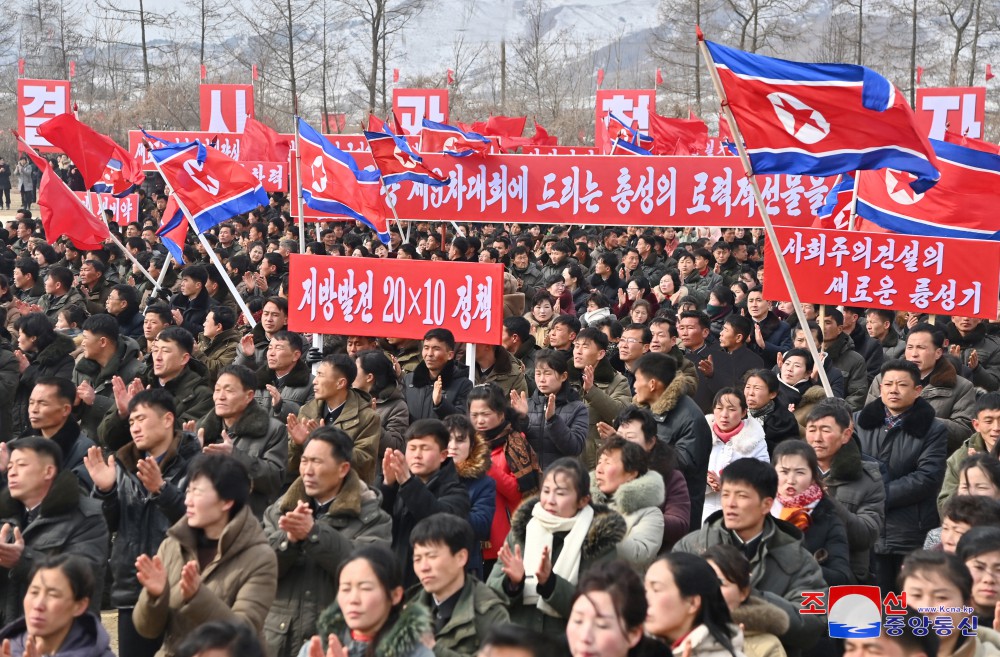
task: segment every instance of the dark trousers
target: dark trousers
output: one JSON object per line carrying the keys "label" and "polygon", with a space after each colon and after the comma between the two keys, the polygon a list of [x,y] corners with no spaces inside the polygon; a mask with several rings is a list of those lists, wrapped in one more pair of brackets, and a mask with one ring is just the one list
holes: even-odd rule
{"label": "dark trousers", "polygon": [[10,208],[11,200],[11,191],[9,187],[7,188],[0,188],[0,205],[8,209]]}
{"label": "dark trousers", "polygon": [[153,657],[162,645],[163,636],[154,639],[148,639],[138,634],[132,620],[132,608],[118,610],[118,655],[130,657]]}
{"label": "dark trousers", "polygon": [[22,208],[26,209],[30,209],[31,205],[34,203],[36,198],[34,190],[22,190],[21,192]]}
{"label": "dark trousers", "polygon": [[883,596],[891,591],[898,594],[901,591],[897,585],[897,578],[901,568],[905,555],[901,554],[873,554],[873,565],[875,573],[876,582],[882,592]]}

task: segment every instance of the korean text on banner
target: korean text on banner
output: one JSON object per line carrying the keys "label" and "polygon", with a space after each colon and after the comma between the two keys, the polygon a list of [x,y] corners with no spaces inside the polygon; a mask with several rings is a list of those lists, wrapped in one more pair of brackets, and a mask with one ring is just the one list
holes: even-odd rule
{"label": "korean text on banner", "polygon": [[421,339],[431,328],[446,328],[452,331],[457,341],[496,345],[501,344],[503,312],[503,266],[475,263],[430,262],[344,257],[332,258],[321,256],[292,254],[290,258],[289,281],[289,330],[311,333]]}
{"label": "korean text on banner", "polygon": [[[118,198],[109,193],[94,193],[90,194],[91,205],[88,206],[88,194],[84,192],[74,192],[84,205],[99,215],[109,208],[114,214],[116,222],[123,227],[131,223],[139,221],[138,194],[131,194]],[[96,208],[92,203],[96,199]]]}
{"label": "korean text on banner", "polygon": [[[996,319],[1000,284],[996,264],[1000,259],[1000,242],[926,237],[897,234],[868,234],[834,230],[775,227],[778,243],[792,272],[799,295],[803,302],[831,305],[847,305],[934,314],[976,317],[987,319]],[[789,293],[780,277],[769,277],[764,287],[765,299],[786,300]],[[768,248],[765,255],[765,266],[770,271],[778,268],[773,250]]]}
{"label": "korean text on banner", "polygon": [[37,128],[45,121],[70,111],[70,82],[65,80],[49,80],[17,79],[18,97],[17,105],[18,117],[18,131],[29,145],[41,152],[58,152],[57,148],[37,133]]}

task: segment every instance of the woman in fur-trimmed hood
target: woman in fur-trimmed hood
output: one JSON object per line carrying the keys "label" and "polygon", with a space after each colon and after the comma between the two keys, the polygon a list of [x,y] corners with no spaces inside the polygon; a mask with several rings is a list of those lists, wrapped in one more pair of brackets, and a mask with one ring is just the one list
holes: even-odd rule
{"label": "woman in fur-trimmed hood", "polygon": [[475,573],[480,580],[484,578],[483,565],[482,543],[490,540],[496,506],[496,482],[488,473],[492,464],[489,446],[483,438],[476,433],[468,416],[455,414],[447,417],[444,421],[449,430],[450,436],[448,454],[453,460],[460,480],[468,493],[470,505],[468,520],[473,529],[475,542],[469,555],[467,570]]}
{"label": "woman in fur-trimmed hood", "polygon": [[[366,546],[359,549],[342,564],[338,572],[339,588],[336,601],[321,614],[317,626],[317,634],[310,641],[322,645],[321,653],[326,654],[328,636],[332,634],[338,638],[344,649],[344,654],[353,657],[433,657],[434,653],[423,642],[424,636],[434,633],[430,612],[423,605],[416,603],[402,604],[404,595],[402,569],[391,551],[379,546]],[[299,657],[307,657],[311,643],[305,643],[299,653]]]}
{"label": "woman in fur-trimmed hood", "polygon": [[577,582],[581,574],[596,563],[616,557],[617,546],[626,535],[626,519],[609,507],[591,502],[589,475],[578,458],[564,457],[552,463],[543,476],[540,496],[526,499],[514,514],[506,544],[499,551],[498,560],[488,580],[489,586],[510,598],[510,616],[513,623],[550,634],[564,633]]}
{"label": "woman in fur-trimmed hood", "polygon": [[605,442],[598,455],[597,467],[591,475],[591,497],[594,503],[606,505],[623,515],[626,522],[626,535],[616,548],[618,556],[643,571],[653,562],[663,542],[664,516],[661,508],[666,492],[663,478],[657,471],[648,469],[648,455],[642,447],[618,437],[612,437]]}

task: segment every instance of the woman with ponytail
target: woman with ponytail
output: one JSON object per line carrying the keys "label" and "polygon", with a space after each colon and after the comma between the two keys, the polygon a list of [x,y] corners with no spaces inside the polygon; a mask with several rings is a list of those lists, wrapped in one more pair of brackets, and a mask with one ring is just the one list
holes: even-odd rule
{"label": "woman with ponytail", "polygon": [[771,513],[775,518],[791,523],[803,533],[803,547],[811,553],[822,568],[824,579],[829,586],[856,584],[850,565],[850,550],[844,525],[839,516],[834,498],[826,496],[822,481],[822,476],[815,451],[809,444],[799,440],[785,440],[775,447],[772,463],[778,475],[778,489]]}
{"label": "woman with ponytail", "polygon": [[510,529],[510,518],[524,499],[536,493],[540,484],[541,473],[536,454],[528,442],[524,432],[527,427],[527,417],[519,414],[510,406],[509,399],[495,382],[474,386],[468,397],[469,418],[477,441],[487,445],[492,463],[487,473],[496,483],[496,501],[489,541],[483,543],[483,559],[486,563],[487,575]]}

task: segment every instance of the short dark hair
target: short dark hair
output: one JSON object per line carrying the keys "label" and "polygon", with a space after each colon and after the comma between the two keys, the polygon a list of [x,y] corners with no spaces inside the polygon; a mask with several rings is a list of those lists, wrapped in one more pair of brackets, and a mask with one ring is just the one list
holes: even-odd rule
{"label": "short dark hair", "polygon": [[624,424],[635,422],[640,422],[641,429],[647,443],[657,439],[657,424],[652,412],[645,408],[634,405],[631,405],[624,408],[614,420],[614,426],[617,430]]}
{"label": "short dark hair", "polygon": [[200,265],[189,265],[182,270],[181,274],[181,278],[187,278],[199,283],[204,287],[208,279],[208,274],[206,268]]}
{"label": "short dark hair", "polygon": [[650,328],[643,324],[633,323],[623,327],[622,331],[640,331],[641,335],[640,338],[643,344],[649,344],[652,340],[652,334]]}
{"label": "short dark hair", "polygon": [[970,529],[962,536],[957,545],[955,554],[964,562],[975,557],[988,552],[1000,551],[1000,527],[992,526],[978,526]]}
{"label": "short dark hair", "polygon": [[894,321],[896,316],[894,312],[890,310],[879,308],[870,308],[865,311],[865,316],[875,315],[881,321],[890,323],[891,326]]}
{"label": "short dark hair", "polygon": [[995,411],[1000,410],[1000,392],[994,391],[993,392],[989,392],[977,398],[974,411],[976,415],[984,411]]}
{"label": "short dark hair", "polygon": [[234,328],[236,324],[236,315],[232,309],[226,306],[220,305],[211,308],[208,312],[212,315],[215,322],[220,325],[223,330],[229,330]]}
{"label": "short dark hair", "polygon": [[256,375],[253,370],[245,366],[233,363],[220,370],[218,378],[224,375],[230,375],[236,378],[239,382],[244,391],[249,390],[256,390],[257,386],[257,380]]}
{"label": "short dark hair", "polygon": [[565,647],[557,642],[554,638],[535,630],[510,623],[493,626],[488,630],[482,642],[482,646],[492,646],[526,651],[533,657],[565,657],[569,654]]}
{"label": "short dark hair", "polygon": [[966,495],[955,495],[947,500],[942,507],[941,518],[947,517],[955,522],[963,522],[973,527],[990,525],[995,526],[1000,525],[1000,502],[990,497]]}
{"label": "short dark hair", "polygon": [[418,545],[442,544],[446,545],[452,554],[456,554],[461,550],[466,550],[470,555],[475,539],[473,529],[467,520],[449,513],[441,512],[425,517],[414,526],[410,534],[410,544],[412,548]]}
{"label": "short dark hair", "polygon": [[221,454],[200,454],[191,461],[188,470],[188,482],[190,482],[202,476],[210,481],[220,499],[234,502],[229,516],[231,520],[245,506],[249,498],[251,490],[251,481],[249,473],[245,465],[235,457]]}
{"label": "short dark hair", "polygon": [[176,418],[178,417],[176,403],[174,396],[162,388],[150,388],[141,391],[131,398],[128,405],[128,414],[131,415],[135,410],[140,405],[155,409],[161,414],[170,413]]}
{"label": "short dark hair", "polygon": [[58,376],[41,377],[35,381],[35,387],[40,386],[47,386],[55,388],[59,398],[69,404],[74,405],[76,398],[76,385],[69,378]]}
{"label": "short dark hair", "polygon": [[849,408],[844,400],[836,398],[823,399],[816,403],[810,411],[805,421],[805,426],[828,417],[832,418],[841,430],[844,430],[851,426],[852,418]]}
{"label": "short dark hair", "polygon": [[68,290],[72,287],[74,275],[69,268],[57,265],[49,268],[46,275],[56,281],[64,288]]}
{"label": "short dark hair", "polygon": [[237,621],[227,621],[217,620],[200,624],[188,634],[184,638],[176,650],[175,657],[194,657],[212,650],[223,651],[230,657],[266,657],[266,653],[257,634],[245,623]]}
{"label": "short dark hair", "polygon": [[531,334],[530,327],[530,323],[523,316],[518,315],[505,318],[503,324],[510,335],[517,335],[522,342],[527,341]]}
{"label": "short dark hair", "polygon": [[744,316],[732,313],[725,318],[724,324],[728,324],[736,334],[743,336],[742,343],[747,343],[753,335],[752,322]]}
{"label": "short dark hair", "polygon": [[452,351],[455,349],[456,342],[453,333],[449,329],[441,328],[435,328],[427,331],[423,337],[423,341],[432,340],[436,340],[443,343]]}
{"label": "short dark hair", "polygon": [[307,438],[306,445],[315,440],[326,443],[330,447],[333,458],[341,463],[351,463],[353,467],[353,458],[354,442],[352,438],[341,429],[331,426],[320,426],[312,431]]}
{"label": "short dark hair", "polygon": [[694,311],[685,311],[687,312],[682,312],[678,318],[678,322],[683,319],[696,319],[703,330],[711,330],[711,321],[705,313]]}
{"label": "short dark hair", "polygon": [[138,311],[140,299],[137,289],[135,287],[123,284],[117,284],[111,290],[117,293],[120,300],[126,303],[130,311]]}
{"label": "short dark hair", "polygon": [[946,337],[945,332],[940,328],[925,322],[918,324],[909,330],[907,337],[919,333],[925,333],[929,334],[936,349],[943,349]]}
{"label": "short dark hair", "polygon": [[57,473],[61,471],[64,456],[63,451],[58,444],[53,440],[44,438],[40,436],[28,436],[19,438],[9,443],[9,447],[11,454],[16,450],[24,450],[31,451],[44,458],[50,459],[53,463]]}
{"label": "short dark hair", "polygon": [[640,476],[645,475],[648,470],[648,456],[644,449],[638,444],[628,441],[621,437],[617,436],[612,436],[601,445],[598,452],[598,456],[605,453],[616,451],[620,451],[622,464],[624,471],[630,473],[636,473]]}
{"label": "short dark hair", "polygon": [[833,320],[839,326],[843,326],[844,322],[843,314],[840,310],[835,307],[829,306],[824,308],[825,315]]}
{"label": "short dark hair", "polygon": [[802,348],[794,348],[789,350],[783,355],[783,359],[786,360],[793,357],[800,357],[804,359],[807,371],[811,371],[814,366],[814,360],[809,350]]}
{"label": "short dark hair", "polygon": [[723,485],[728,482],[746,484],[752,487],[762,499],[767,498],[775,498],[778,486],[778,479],[776,471],[770,464],[753,458],[741,458],[732,462],[721,471],[721,481]]}
{"label": "short dark hair", "polygon": [[563,314],[556,317],[552,322],[551,326],[554,327],[557,325],[564,325],[573,333],[578,334],[581,330],[581,324],[578,318],[572,315]]}
{"label": "short dark hair", "polygon": [[450,433],[447,427],[441,420],[424,418],[414,421],[407,430],[404,437],[406,443],[409,443],[412,439],[429,437],[434,439],[442,451],[447,450],[450,437]]}
{"label": "short dark hair", "polygon": [[165,341],[175,343],[185,352],[189,354],[193,354],[194,344],[194,338],[188,330],[179,326],[170,326],[163,329],[158,335],[156,339],[159,341]]}
{"label": "short dark hair", "polygon": [[916,573],[931,572],[941,575],[943,579],[952,582],[959,589],[963,601],[970,600],[972,592],[973,579],[969,570],[964,564],[965,559],[958,553],[952,554],[941,551],[921,550],[915,550],[905,557],[899,574],[897,582],[901,590],[906,578]]}
{"label": "short dark hair", "polygon": [[40,271],[40,267],[38,263],[29,257],[21,257],[16,260],[13,268],[20,269],[23,275],[28,275],[37,281]]}
{"label": "short dark hair", "polygon": [[569,363],[569,358],[564,351],[552,349],[542,349],[536,354],[535,361],[536,372],[541,366],[545,366],[560,374],[568,373]]}
{"label": "short dark hair", "polygon": [[607,335],[599,329],[593,327],[581,328],[577,333],[576,340],[588,340],[592,342],[597,346],[599,350],[607,350],[609,341]]}
{"label": "short dark hair", "polygon": [[271,338],[272,343],[275,340],[287,342],[292,351],[304,352],[304,342],[301,335],[296,332],[285,330],[278,330]]}
{"label": "short dark hair", "polygon": [[91,563],[79,554],[66,553],[43,556],[33,564],[27,581],[30,582],[40,570],[59,570],[66,578],[70,586],[74,601],[93,598],[95,586],[94,569]]}
{"label": "short dark hair", "polygon": [[[98,257],[91,257],[85,260],[81,265],[86,265],[90,266],[98,273],[102,275],[106,272],[106,266],[105,262]],[[96,253],[92,253],[92,256],[97,254]]]}
{"label": "short dark hair", "polygon": [[668,386],[672,383],[677,373],[677,365],[675,360],[670,356],[666,354],[654,352],[650,352],[641,356],[635,363],[634,370],[637,373],[641,373],[646,377],[655,379]]}
{"label": "short dark hair", "polygon": [[356,359],[349,356],[343,353],[338,353],[325,357],[322,362],[331,366],[348,381],[348,387],[352,386],[357,376],[357,370]]}
{"label": "short dark hair", "polygon": [[99,313],[93,315],[86,319],[81,327],[83,331],[87,331],[95,335],[108,338],[111,342],[117,342],[120,336],[120,327],[118,321],[112,316],[106,313]]}
{"label": "short dark hair", "polygon": [[908,373],[911,377],[915,386],[921,386],[921,375],[918,366],[914,363],[901,359],[895,359],[884,363],[880,370],[882,376],[891,371],[898,371]]}
{"label": "short dark hair", "polygon": [[288,302],[285,298],[277,296],[267,297],[262,307],[267,305],[269,303],[274,305],[278,307],[280,311],[284,313],[287,317],[288,311]]}

